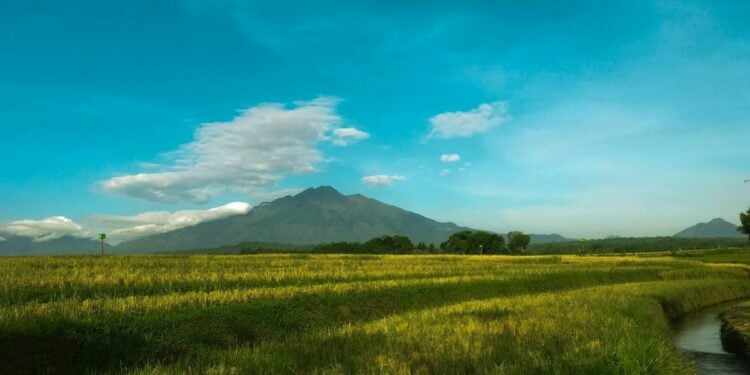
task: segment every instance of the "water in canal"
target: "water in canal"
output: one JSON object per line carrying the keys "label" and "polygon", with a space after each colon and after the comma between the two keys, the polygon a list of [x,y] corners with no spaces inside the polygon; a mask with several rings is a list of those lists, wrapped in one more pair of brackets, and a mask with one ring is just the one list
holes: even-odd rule
{"label": "water in canal", "polygon": [[719,315],[737,303],[730,304],[724,304],[698,311],[687,316],[675,325],[676,339],[676,345],[693,360],[698,375],[710,374],[723,375],[746,375],[750,374],[750,366],[734,354],[726,352],[722,347],[720,334],[721,322]]}

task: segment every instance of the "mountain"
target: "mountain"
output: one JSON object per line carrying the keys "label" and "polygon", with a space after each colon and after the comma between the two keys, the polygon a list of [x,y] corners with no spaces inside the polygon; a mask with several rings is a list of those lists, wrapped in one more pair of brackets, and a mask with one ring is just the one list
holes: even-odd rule
{"label": "mountain", "polygon": [[716,218],[706,223],[700,223],[690,227],[674,235],[675,237],[694,238],[707,238],[730,237],[734,238],[737,237],[744,237],[741,233],[737,231],[737,226],[720,218]]}
{"label": "mountain", "polygon": [[[0,240],[0,255],[48,255],[71,254],[98,254],[100,250],[100,242],[93,239],[65,236],[53,239],[42,241],[34,241],[33,237],[18,236],[0,232],[0,236],[5,240]],[[105,244],[105,253],[112,247]]]}
{"label": "mountain", "polygon": [[442,223],[382,202],[357,194],[347,196],[328,186],[308,189],[294,196],[287,196],[259,205],[246,214],[233,216],[188,227],[165,233],[153,235],[125,242],[117,246],[117,252],[140,252],[173,251],[212,248],[248,242],[289,243],[304,245],[344,241],[365,241],[381,235],[406,235],[415,242],[439,243],[446,240],[453,232],[470,229],[451,223]]}
{"label": "mountain", "polygon": [[566,238],[558,234],[528,234],[531,238],[531,243],[534,244],[549,243],[560,242],[575,241],[568,238]]}

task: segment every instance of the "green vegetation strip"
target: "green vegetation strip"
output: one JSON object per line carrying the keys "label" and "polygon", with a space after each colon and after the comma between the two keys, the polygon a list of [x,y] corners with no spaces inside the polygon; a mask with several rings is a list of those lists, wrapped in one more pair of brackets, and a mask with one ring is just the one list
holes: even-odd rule
{"label": "green vegetation strip", "polygon": [[678,252],[674,255],[680,258],[700,261],[710,263],[739,263],[747,265],[750,265],[750,249],[740,250],[736,250],[718,249],[720,250],[706,251],[688,251]]}

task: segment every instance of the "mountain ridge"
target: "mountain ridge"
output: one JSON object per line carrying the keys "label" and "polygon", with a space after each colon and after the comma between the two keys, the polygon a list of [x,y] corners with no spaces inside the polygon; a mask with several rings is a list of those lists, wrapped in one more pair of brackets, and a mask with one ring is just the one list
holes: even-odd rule
{"label": "mountain ridge", "polygon": [[233,245],[248,241],[278,243],[294,243],[304,245],[344,241],[366,241],[373,237],[385,235],[406,235],[416,242],[441,243],[451,234],[463,230],[472,230],[450,222],[439,222],[413,212],[358,194],[344,195],[328,185],[307,189],[293,196],[289,195],[258,205],[246,214],[237,215],[163,233],[124,242],[117,246],[117,252],[177,251]]}
{"label": "mountain ridge", "polygon": [[[204,222],[171,231],[138,238],[115,246],[105,243],[105,254],[126,254],[212,250],[241,245],[269,248],[308,248],[312,245],[334,242],[364,242],[374,237],[385,235],[405,235],[415,243],[420,242],[439,244],[458,231],[475,229],[458,225],[453,222],[439,222],[419,214],[377,200],[358,193],[345,195],[330,186],[320,186],[316,188],[309,188],[295,195],[287,195],[268,202],[262,202],[247,213]],[[7,233],[0,233],[0,255],[50,255],[73,254],[99,254],[100,243],[97,239],[66,236],[38,242],[32,237],[17,236]],[[571,241],[557,234],[530,234],[534,243]]]}

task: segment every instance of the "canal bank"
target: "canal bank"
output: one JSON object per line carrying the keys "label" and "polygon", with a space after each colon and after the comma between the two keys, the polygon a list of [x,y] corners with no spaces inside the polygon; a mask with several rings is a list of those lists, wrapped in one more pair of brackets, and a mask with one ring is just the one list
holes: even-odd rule
{"label": "canal bank", "polygon": [[696,311],[685,316],[674,323],[675,337],[675,345],[693,361],[697,374],[702,375],[706,374],[727,375],[745,375],[750,374],[750,365],[740,357],[727,351],[722,343],[722,320],[721,315],[739,304],[739,302],[733,302],[719,305]]}
{"label": "canal bank", "polygon": [[750,360],[750,302],[746,302],[735,306],[722,314],[722,318],[721,335],[724,348],[728,351],[744,357],[746,361]]}

